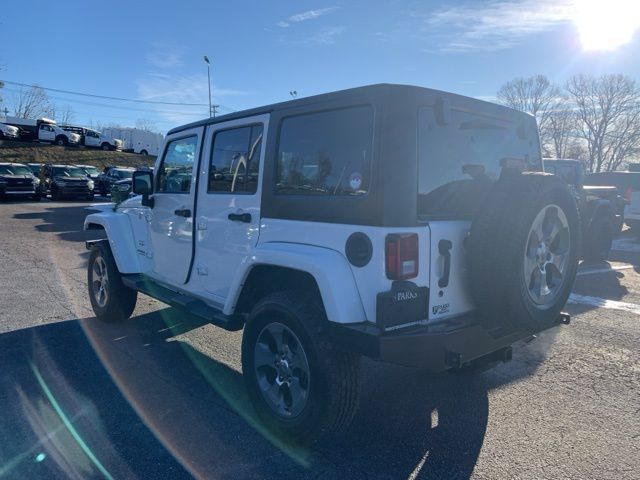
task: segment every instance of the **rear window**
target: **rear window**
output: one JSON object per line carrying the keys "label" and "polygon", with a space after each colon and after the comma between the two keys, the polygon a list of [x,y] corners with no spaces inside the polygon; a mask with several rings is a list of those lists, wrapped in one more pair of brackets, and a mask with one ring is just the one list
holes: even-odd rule
{"label": "rear window", "polygon": [[298,194],[331,196],[342,195],[346,196],[361,195],[367,193],[370,181],[370,171],[373,137],[373,109],[369,106],[359,106],[344,109],[320,112],[289,117],[282,121],[279,136],[277,161],[276,190],[277,194]]}
{"label": "rear window", "polygon": [[518,118],[505,119],[466,110],[451,109],[446,120],[438,117],[434,107],[421,107],[418,111],[418,211],[421,216],[453,217],[473,215],[477,206],[487,193],[493,181],[499,177],[502,161],[506,159],[523,160],[531,164],[533,169],[541,169],[541,163],[537,130],[534,122],[518,121]]}

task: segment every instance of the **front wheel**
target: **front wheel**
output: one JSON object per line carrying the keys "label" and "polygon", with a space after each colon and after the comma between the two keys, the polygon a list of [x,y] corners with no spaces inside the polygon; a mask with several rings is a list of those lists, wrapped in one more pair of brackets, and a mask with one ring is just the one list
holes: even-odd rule
{"label": "front wheel", "polygon": [[148,152],[147,151],[143,149],[144,150],[141,150],[140,154],[146,156],[148,155]]}
{"label": "front wheel", "polygon": [[131,315],[135,307],[137,299],[137,291],[129,288],[124,285],[110,249],[107,243],[102,241],[97,243],[92,247],[88,265],[88,271],[87,275],[89,295],[94,313],[99,320],[107,322],[119,322],[128,319]]}
{"label": "front wheel", "polygon": [[106,142],[102,144],[101,147],[102,150],[105,151],[111,150],[111,146],[107,143]]}
{"label": "front wheel", "polygon": [[323,310],[318,303],[302,292],[288,291],[271,294],[259,301],[252,311],[243,335],[242,348],[243,374],[252,403],[260,419],[271,432],[285,440],[301,443],[311,443],[323,435],[346,427],[355,415],[359,402],[358,355],[333,348],[321,332],[325,319]]}
{"label": "front wheel", "polygon": [[59,146],[63,146],[67,145],[67,140],[66,138],[61,136],[56,139],[55,144]]}

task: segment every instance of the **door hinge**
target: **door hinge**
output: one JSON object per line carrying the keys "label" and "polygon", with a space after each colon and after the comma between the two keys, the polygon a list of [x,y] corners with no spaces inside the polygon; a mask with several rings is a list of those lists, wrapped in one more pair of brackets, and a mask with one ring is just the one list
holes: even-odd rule
{"label": "door hinge", "polygon": [[197,274],[203,276],[209,275],[208,274],[208,268],[207,266],[199,265],[201,266],[197,266]]}

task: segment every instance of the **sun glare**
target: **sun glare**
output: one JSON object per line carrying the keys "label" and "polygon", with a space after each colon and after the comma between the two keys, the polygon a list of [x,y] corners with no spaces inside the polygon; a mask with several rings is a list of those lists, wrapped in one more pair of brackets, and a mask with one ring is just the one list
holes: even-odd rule
{"label": "sun glare", "polygon": [[614,50],[631,41],[635,33],[640,27],[640,0],[578,0],[575,5],[576,13],[574,19],[584,50],[591,51],[607,51]]}

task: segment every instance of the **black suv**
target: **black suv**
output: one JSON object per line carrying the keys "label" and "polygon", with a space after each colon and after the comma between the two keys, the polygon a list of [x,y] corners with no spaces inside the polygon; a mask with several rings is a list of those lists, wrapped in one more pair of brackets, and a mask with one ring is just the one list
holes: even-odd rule
{"label": "black suv", "polygon": [[94,182],[89,178],[84,170],[75,166],[67,165],[44,165],[41,170],[41,183],[43,191],[50,193],[52,200],[58,200],[66,197],[85,198],[92,201],[94,197]]}
{"label": "black suv", "polygon": [[21,164],[11,163],[0,163],[0,201],[10,197],[29,197],[34,200],[39,201],[41,196],[38,186],[40,181],[35,177],[27,166]]}

